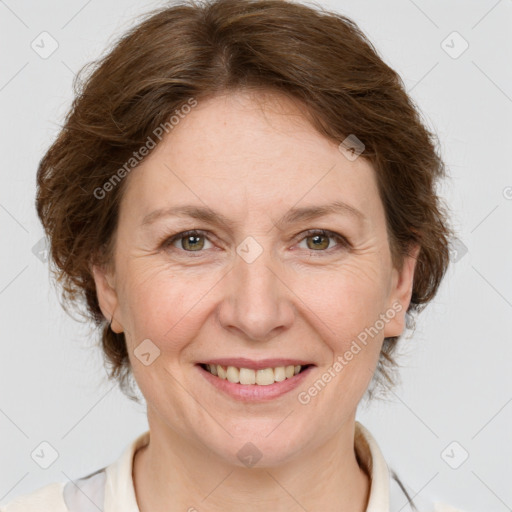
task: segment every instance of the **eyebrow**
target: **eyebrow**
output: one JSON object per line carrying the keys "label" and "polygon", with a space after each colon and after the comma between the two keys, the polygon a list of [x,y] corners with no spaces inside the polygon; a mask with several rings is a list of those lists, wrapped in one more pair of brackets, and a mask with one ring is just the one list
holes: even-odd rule
{"label": "eyebrow", "polygon": [[[149,225],[162,218],[173,216],[182,217],[190,217],[211,224],[215,224],[227,229],[231,229],[237,222],[231,220],[222,214],[206,206],[184,205],[159,209],[146,215],[141,222],[141,226]],[[277,227],[315,219],[332,214],[338,214],[351,216],[360,221],[366,222],[368,219],[361,211],[350,205],[341,201],[336,201],[322,206],[298,207],[291,208],[281,219],[276,222]]]}
{"label": "eyebrow", "polygon": [[350,205],[342,201],[337,201],[325,205],[308,207],[292,208],[275,224],[280,225],[291,224],[303,221],[311,220],[332,214],[336,214],[347,215],[355,218],[360,221],[366,222],[367,218],[361,211]]}

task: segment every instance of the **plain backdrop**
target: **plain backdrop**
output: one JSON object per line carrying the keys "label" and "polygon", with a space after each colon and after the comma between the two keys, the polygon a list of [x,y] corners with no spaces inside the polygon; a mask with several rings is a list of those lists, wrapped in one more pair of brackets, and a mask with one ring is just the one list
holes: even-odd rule
{"label": "plain backdrop", "polygon": [[[389,464],[416,493],[427,494],[470,512],[512,510],[512,233],[512,166],[510,158],[512,131],[512,1],[333,0],[320,3],[352,18],[370,38],[385,61],[399,72],[427,124],[438,134],[450,177],[439,190],[453,212],[452,222],[458,234],[452,248],[455,256],[436,299],[419,317],[413,337],[402,342],[402,382],[387,400],[359,408],[358,418],[376,438]],[[2,243],[0,277],[1,344],[0,373],[0,504],[54,481],[75,479],[113,462],[136,436],[148,428],[144,408],[129,401],[107,378],[90,328],[69,317],[61,308],[55,288],[51,284],[40,240],[44,234],[34,211],[35,175],[39,160],[54,139],[72,99],[72,76],[86,63],[102,55],[135,21],[135,16],[165,4],[130,0],[44,1],[0,1],[0,104],[1,108],[0,221]],[[47,470],[35,463],[33,454],[48,446],[48,442],[59,455]]]}

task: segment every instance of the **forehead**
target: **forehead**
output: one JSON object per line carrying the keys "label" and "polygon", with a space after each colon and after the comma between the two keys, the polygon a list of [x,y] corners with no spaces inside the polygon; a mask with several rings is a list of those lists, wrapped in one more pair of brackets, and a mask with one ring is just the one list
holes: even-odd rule
{"label": "forehead", "polygon": [[215,96],[198,103],[170,132],[147,158],[128,176],[130,183],[126,192],[141,218],[145,218],[155,210],[192,203],[215,210],[223,210],[227,216],[249,211],[288,209],[292,206],[303,207],[341,201],[371,216],[381,208],[374,172],[370,163],[361,157],[351,161],[339,151],[337,144],[318,133],[303,114],[298,103],[283,96],[238,92]]}

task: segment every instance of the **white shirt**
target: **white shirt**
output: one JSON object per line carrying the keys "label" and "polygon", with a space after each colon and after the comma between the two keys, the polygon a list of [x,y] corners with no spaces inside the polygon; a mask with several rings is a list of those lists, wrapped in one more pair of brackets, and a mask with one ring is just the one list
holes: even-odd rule
{"label": "white shirt", "polygon": [[[128,445],[118,460],[111,464],[73,482],[58,482],[47,485],[27,494],[14,499],[0,508],[0,512],[99,512],[140,512],[137,504],[132,477],[133,459],[137,449],[148,444],[150,431],[146,431]],[[462,512],[464,511],[417,497],[407,486],[398,484],[394,471],[390,471],[375,439],[361,423],[355,421],[355,450],[359,460],[363,464],[371,478],[370,494],[366,512],[441,512]],[[409,497],[413,498],[416,509],[410,504]],[[409,496],[403,490],[402,485]]]}

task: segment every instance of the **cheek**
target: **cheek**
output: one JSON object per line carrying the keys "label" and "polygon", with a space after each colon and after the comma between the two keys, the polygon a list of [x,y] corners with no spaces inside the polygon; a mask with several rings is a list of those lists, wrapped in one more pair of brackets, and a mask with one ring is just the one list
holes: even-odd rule
{"label": "cheek", "polygon": [[[331,390],[323,399],[327,400],[342,389],[343,393],[334,400],[341,401],[345,405],[339,410],[345,410],[359,400],[371,380],[378,362],[384,336],[381,322],[376,326],[381,314],[384,310],[386,302],[380,275],[376,269],[370,270],[368,266],[361,268],[353,263],[316,281],[313,294],[310,290],[309,299],[305,303],[314,304],[310,307],[317,315],[311,315],[314,330],[320,333],[323,342],[330,353],[329,360],[325,360],[325,370],[334,375]],[[325,375],[327,379],[333,375]]]}
{"label": "cheek", "polygon": [[365,329],[374,325],[386,304],[385,279],[378,264],[365,264],[347,261],[346,264],[331,272],[320,274],[307,280],[299,279],[302,283],[297,295],[304,298],[304,302],[318,315],[317,324],[322,322],[329,327],[327,332],[333,349],[342,350]]}
{"label": "cheek", "polygon": [[202,323],[200,317],[206,303],[204,296],[214,283],[209,284],[208,279],[204,276],[198,277],[180,275],[176,272],[170,272],[168,268],[163,268],[159,266],[133,266],[129,271],[127,280],[123,290],[123,317],[127,322],[131,345],[136,345],[145,339],[149,338],[157,345],[162,352],[178,352]]}
{"label": "cheek", "polygon": [[[181,271],[163,264],[134,259],[123,262],[123,284],[121,305],[123,324],[126,328],[127,340],[132,352],[144,339],[150,339],[161,351],[169,354],[181,351],[198,333],[222,297],[215,292],[215,287],[223,272]],[[356,339],[365,329],[373,325],[381,312],[384,302],[383,269],[372,253],[347,259],[344,263],[335,267],[302,270],[298,269],[283,277],[293,291],[287,299],[299,313],[321,337],[333,353],[339,354],[349,350],[352,340]]]}

